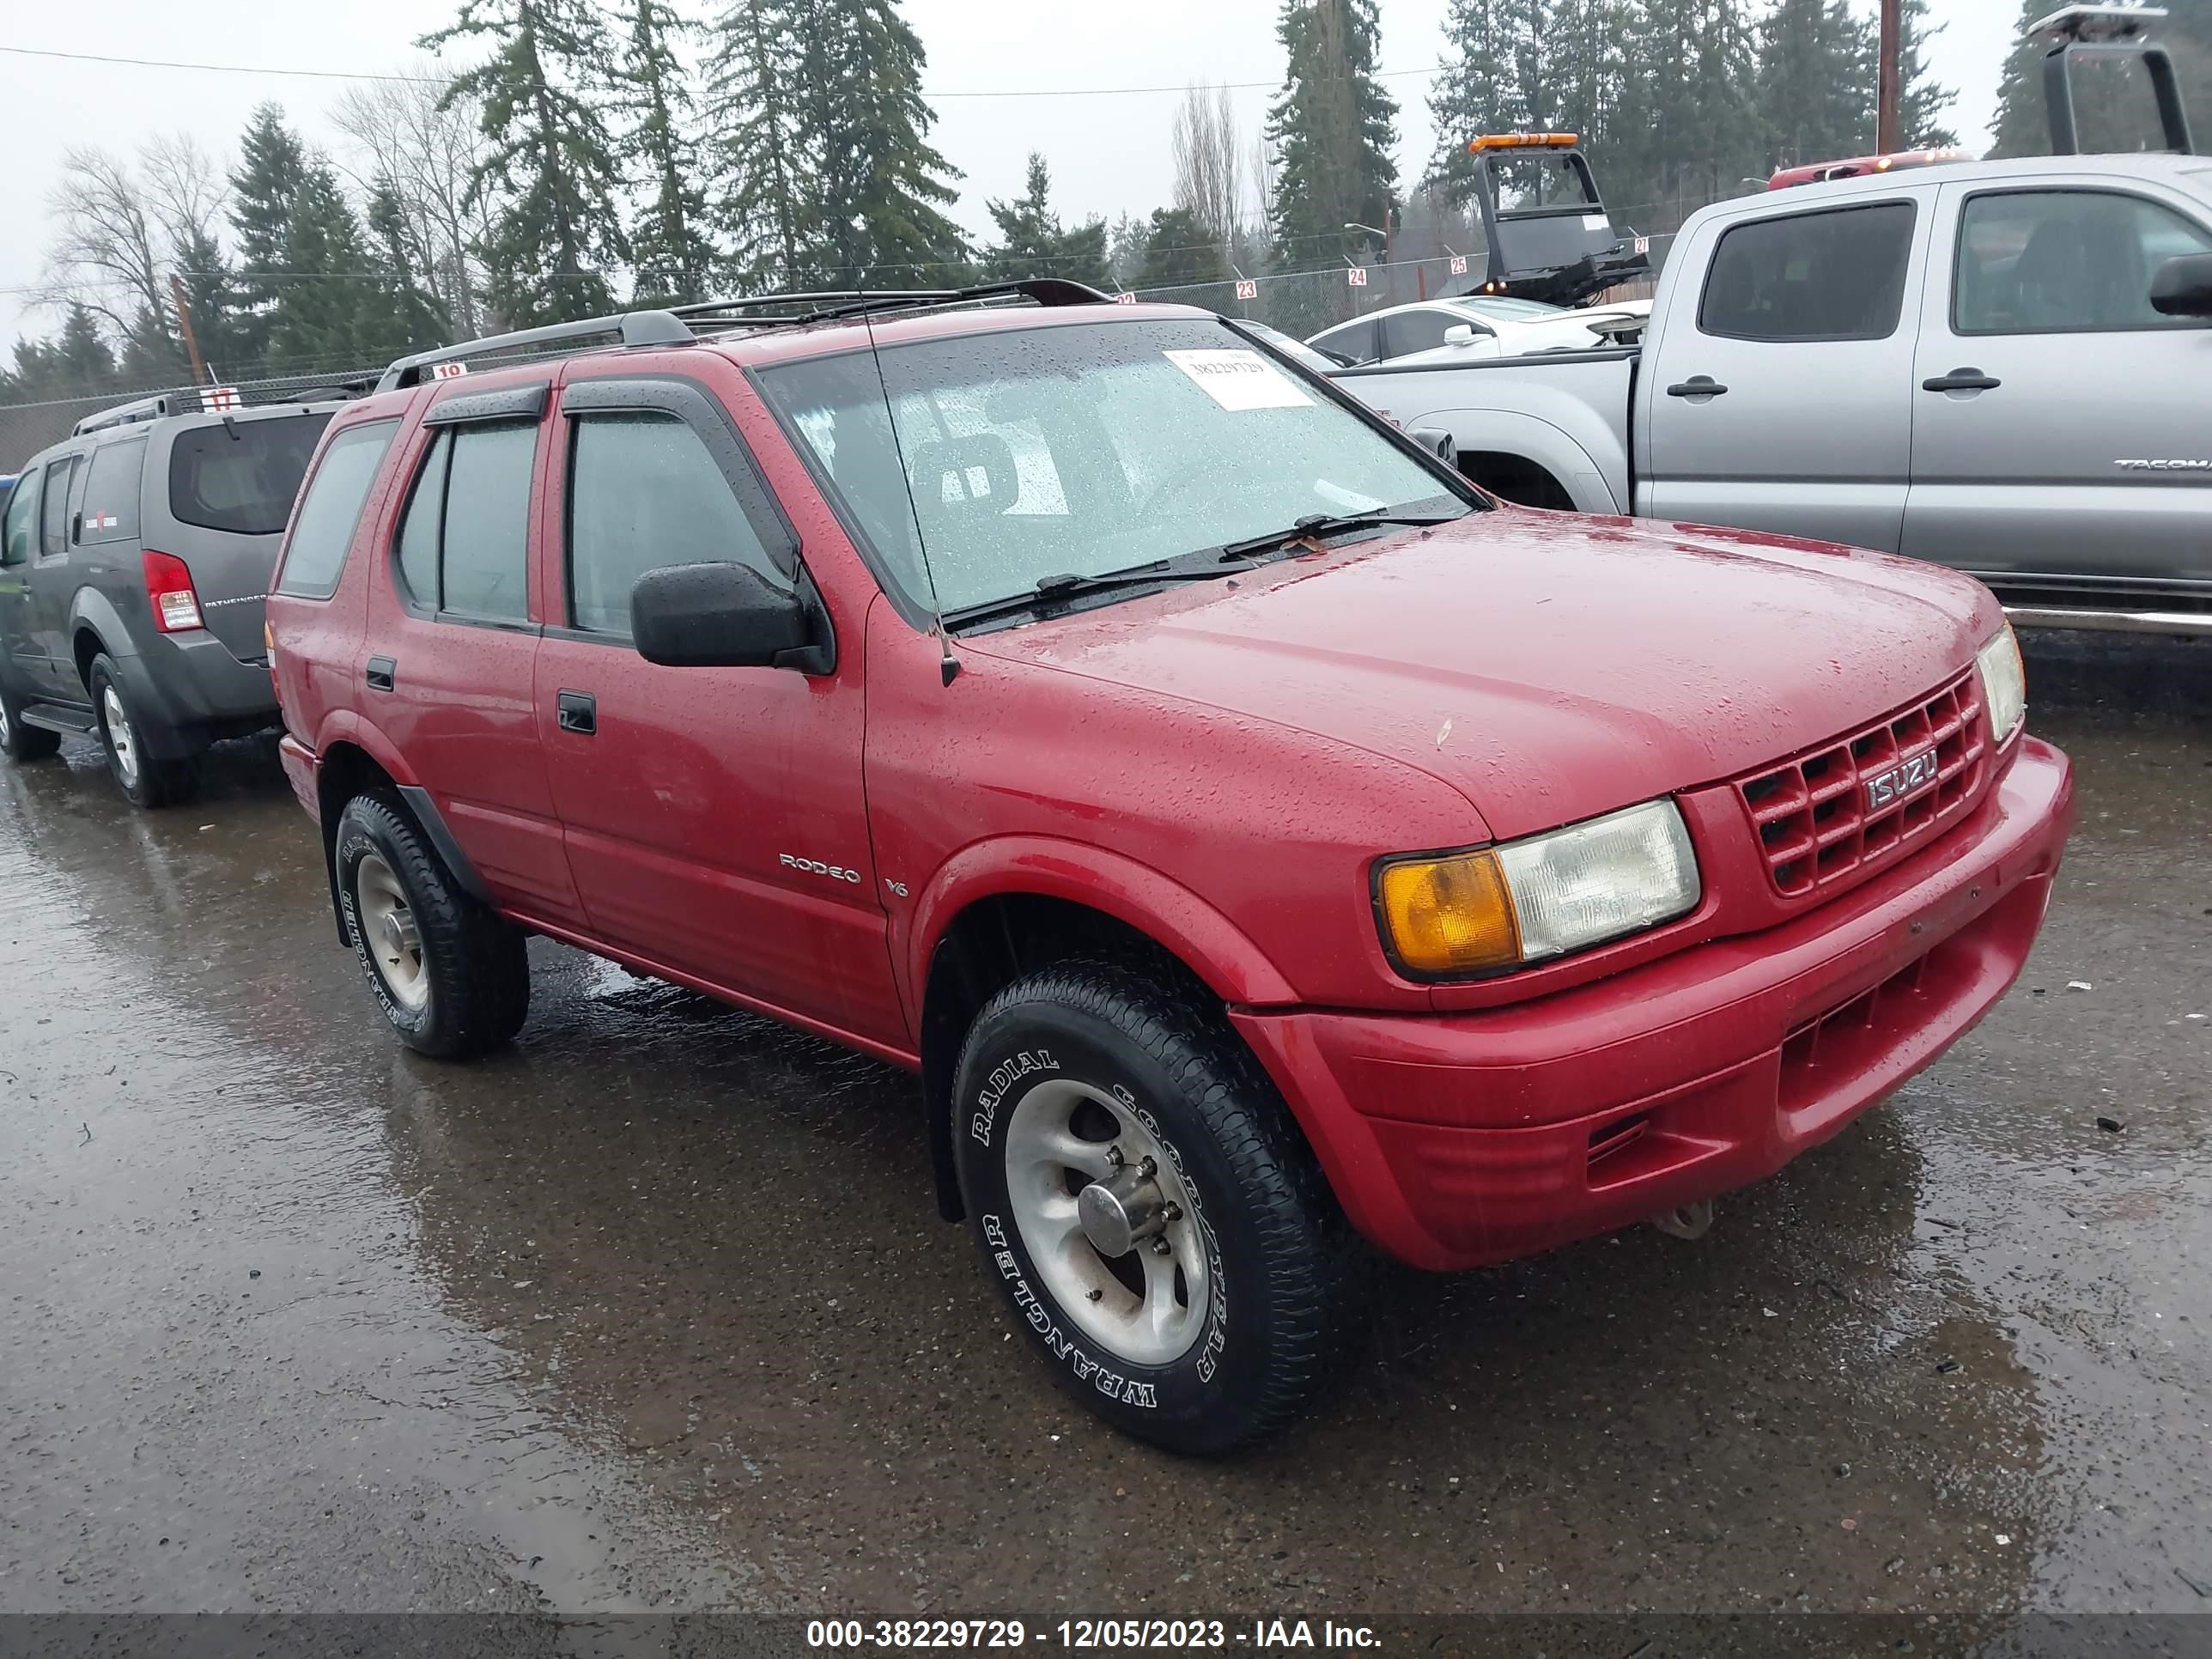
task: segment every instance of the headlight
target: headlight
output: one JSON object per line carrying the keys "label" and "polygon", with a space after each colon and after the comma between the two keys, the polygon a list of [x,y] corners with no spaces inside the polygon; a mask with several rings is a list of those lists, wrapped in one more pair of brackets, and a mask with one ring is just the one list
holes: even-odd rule
{"label": "headlight", "polygon": [[1995,743],[2002,744],[2022,718],[2025,704],[2025,668],[2013,629],[2008,622],[1978,651],[1976,663]]}
{"label": "headlight", "polygon": [[1674,801],[1662,799],[1553,832],[1469,853],[1393,860],[1380,867],[1376,897],[1383,935],[1399,964],[1417,975],[1466,975],[1515,967],[1571,951],[1676,917],[1695,908],[1702,894],[1699,876],[1686,829]]}

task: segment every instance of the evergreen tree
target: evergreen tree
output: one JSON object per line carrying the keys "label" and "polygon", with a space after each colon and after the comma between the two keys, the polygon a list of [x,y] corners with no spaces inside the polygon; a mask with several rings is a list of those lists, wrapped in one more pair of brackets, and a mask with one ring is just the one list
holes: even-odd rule
{"label": "evergreen tree", "polygon": [[718,137],[708,162],[716,179],[714,217],[730,248],[731,274],[740,289],[797,290],[805,287],[817,230],[811,216],[820,188],[817,153],[799,129],[800,0],[734,0],[714,23],[707,69],[708,129]]}
{"label": "evergreen tree", "polygon": [[1276,31],[1289,58],[1284,89],[1270,109],[1267,133],[1278,161],[1271,214],[1277,259],[1285,264],[1309,264],[1328,258],[1342,246],[1347,222],[1383,227],[1394,204],[1396,106],[1375,76],[1379,28],[1376,0],[1285,0]]}
{"label": "evergreen tree", "polygon": [[1224,283],[1232,280],[1218,245],[1192,211],[1180,207],[1155,210],[1150,218],[1146,258],[1138,286],[1151,289]]}
{"label": "evergreen tree", "polygon": [[987,256],[985,273],[988,280],[1012,281],[1033,276],[1057,276],[1103,288],[1112,285],[1106,258],[1107,227],[1103,220],[1096,218],[1070,232],[1048,207],[1049,174],[1042,155],[1034,152],[1029,157],[1025,194],[1012,203],[989,202],[987,207],[1000,232],[999,244]]}
{"label": "evergreen tree", "polygon": [[236,343],[240,358],[258,357],[267,350],[274,309],[281,290],[292,216],[307,172],[307,157],[297,135],[286,125],[282,106],[269,101],[253,109],[241,140],[239,167],[229,175],[233,195],[228,217],[237,239],[238,256]]}
{"label": "evergreen tree", "polygon": [[1119,289],[1131,289],[1141,280],[1151,236],[1150,222],[1125,212],[1116,220],[1109,231],[1107,256],[1109,286]]}
{"label": "evergreen tree", "polygon": [[969,250],[960,229],[939,210],[957,197],[949,180],[961,176],[926,139],[936,118],[921,93],[925,49],[892,0],[798,0],[803,13],[800,118],[806,141],[819,159],[811,205],[823,237],[817,258],[828,286],[934,285],[963,275]]}
{"label": "evergreen tree", "polygon": [[1867,154],[1874,149],[1877,41],[1872,22],[1853,16],[1846,0],[1781,0],[1761,28],[1758,91],[1760,118],[1774,166],[1789,167]]}
{"label": "evergreen tree", "polygon": [[1525,122],[1517,96],[1511,46],[1505,33],[1514,0],[1449,0],[1443,27],[1448,45],[1446,58],[1429,94],[1428,106],[1438,135],[1438,149],[1430,168],[1431,179],[1444,185],[1454,201],[1464,201],[1472,185],[1474,166],[1468,143],[1479,134],[1518,130]]}
{"label": "evergreen tree", "polygon": [[1924,53],[1927,41],[1944,26],[1928,24],[1929,0],[1904,0],[1900,13],[1899,123],[1904,145],[1912,149],[1948,148],[1959,143],[1957,134],[1942,119],[1955,100],[1955,91],[1934,82]]}
{"label": "evergreen tree", "polygon": [[696,301],[703,297],[716,257],[706,234],[707,206],[698,185],[696,149],[687,128],[692,100],[673,45],[693,30],[665,0],[629,0],[630,29],[619,65],[620,107],[629,120],[619,151],[645,194],[645,204],[634,222],[629,242],[636,271],[633,302],[641,305]]}
{"label": "evergreen tree", "polygon": [[482,100],[488,149],[471,178],[472,201],[497,204],[482,255],[489,274],[492,303],[509,326],[520,327],[603,313],[614,308],[607,272],[629,257],[616,205],[621,187],[614,148],[599,106],[586,93],[612,79],[612,69],[592,0],[462,0],[456,22],[417,41],[426,50],[483,36],[495,47],[491,58],[453,80],[440,107],[473,95]]}
{"label": "evergreen tree", "polygon": [[64,325],[46,358],[46,368],[58,387],[89,394],[108,391],[117,384],[117,363],[92,312],[81,302],[71,302],[65,312]]}
{"label": "evergreen tree", "polygon": [[422,285],[410,251],[404,204],[390,179],[380,176],[371,187],[366,217],[368,268],[371,274],[356,331],[355,352],[363,366],[378,365],[453,338],[453,324],[444,308]]}
{"label": "evergreen tree", "polygon": [[170,385],[189,380],[188,362],[177,331],[173,313],[143,305],[137,308],[124,334],[121,355],[117,365],[116,381],[119,386],[134,388]]}
{"label": "evergreen tree", "polygon": [[226,374],[241,378],[252,364],[253,319],[244,313],[240,285],[219,246],[211,236],[196,234],[186,236],[175,248],[179,276],[203,362],[221,380]]}
{"label": "evergreen tree", "polygon": [[283,250],[284,270],[269,326],[270,369],[275,373],[309,373],[356,366],[362,325],[374,287],[368,274],[368,258],[359,224],[330,163],[318,157],[307,162]]}

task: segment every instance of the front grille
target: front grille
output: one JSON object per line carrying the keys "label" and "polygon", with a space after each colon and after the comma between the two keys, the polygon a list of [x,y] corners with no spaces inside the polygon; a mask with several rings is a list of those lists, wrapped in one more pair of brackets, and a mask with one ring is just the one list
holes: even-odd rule
{"label": "front grille", "polygon": [[[1864,728],[1736,781],[1735,786],[1760,842],[1774,888],[1784,896],[1801,896],[1864,873],[1958,816],[1978,798],[1985,775],[1986,731],[1977,677],[1971,668],[1934,695]],[[1866,781],[1932,747],[1936,761],[1936,781],[1895,801],[1870,805]]]}

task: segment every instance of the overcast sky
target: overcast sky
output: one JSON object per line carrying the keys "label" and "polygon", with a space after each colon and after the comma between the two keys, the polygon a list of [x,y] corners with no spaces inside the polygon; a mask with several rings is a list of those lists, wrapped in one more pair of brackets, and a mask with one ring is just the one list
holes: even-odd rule
{"label": "overcast sky", "polygon": [[[1167,198],[1172,178],[1167,131],[1176,93],[1083,95],[1083,89],[1255,82],[1233,93],[1246,130],[1255,131],[1284,65],[1273,29],[1279,0],[1115,0],[1078,5],[1024,0],[905,0],[929,55],[927,88],[941,118],[933,142],[963,175],[956,216],[975,234],[988,228],[984,202],[1019,193],[1028,151],[1042,150],[1052,168],[1056,207],[1066,219],[1147,212]],[[24,311],[25,290],[40,277],[61,157],[74,144],[129,150],[155,132],[185,131],[228,160],[249,108],[265,99],[282,102],[313,143],[340,143],[322,113],[343,82],[257,73],[216,73],[0,55],[0,340],[55,326],[51,313]],[[18,14],[6,45],[273,69],[358,71],[407,68],[414,38],[451,20],[454,0],[379,0],[374,5],[269,0],[77,0]],[[1940,78],[1960,92],[1954,123],[1970,148],[1984,145],[2017,6],[2013,0],[1936,0],[1944,27],[1929,51]],[[1401,105],[1401,177],[1417,174],[1437,142],[1424,99],[1441,51],[1445,0],[1382,0],[1382,66]]]}

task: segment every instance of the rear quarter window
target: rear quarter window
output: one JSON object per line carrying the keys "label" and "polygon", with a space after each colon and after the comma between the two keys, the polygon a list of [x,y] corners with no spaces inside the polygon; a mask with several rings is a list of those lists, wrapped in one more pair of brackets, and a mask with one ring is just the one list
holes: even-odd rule
{"label": "rear quarter window", "polygon": [[334,436],[300,503],[290,543],[276,584],[276,592],[302,598],[327,599],[335,592],[372,485],[399,423],[394,419],[366,422],[348,428]]}
{"label": "rear quarter window", "polygon": [[234,534],[273,535],[283,531],[307,465],[331,416],[325,413],[207,424],[186,428],[175,434],[169,459],[169,501],[171,515],[184,524]]}
{"label": "rear quarter window", "polygon": [[139,536],[141,489],[147,446],[144,438],[111,443],[95,451],[91,458],[79,519],[79,542],[88,545],[136,541]]}

